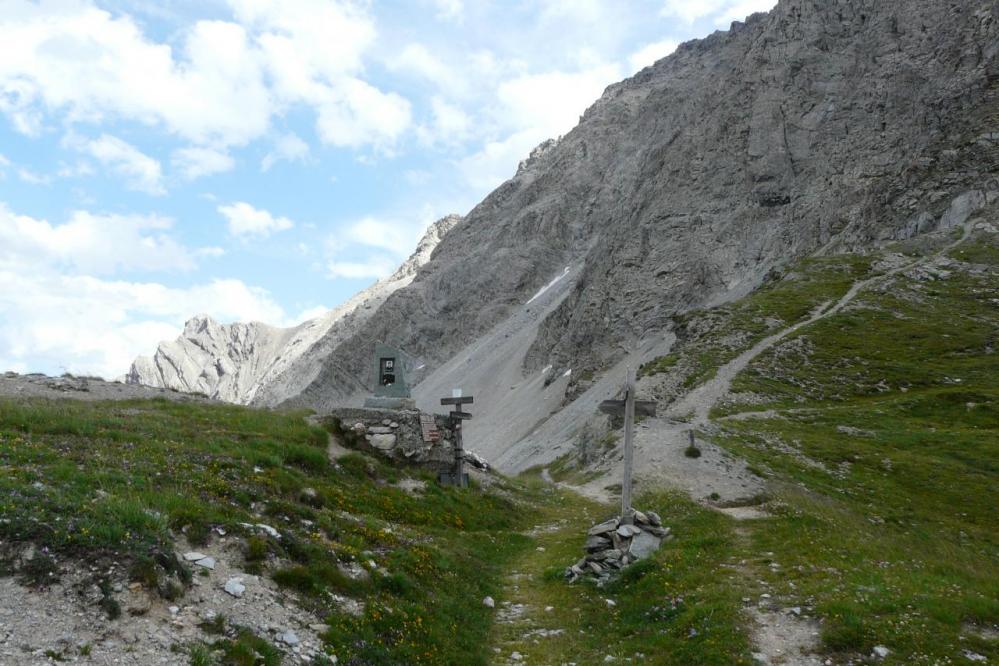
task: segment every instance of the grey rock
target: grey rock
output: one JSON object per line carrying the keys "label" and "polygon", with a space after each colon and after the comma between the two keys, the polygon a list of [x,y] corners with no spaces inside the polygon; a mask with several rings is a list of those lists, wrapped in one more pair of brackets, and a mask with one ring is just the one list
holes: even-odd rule
{"label": "grey rock", "polygon": [[393,434],[393,428],[386,426],[372,426],[366,430],[371,434]]}
{"label": "grey rock", "polygon": [[483,605],[489,608],[495,608],[495,603],[494,599],[490,596],[486,596],[483,600]]}
{"label": "grey rock", "polygon": [[375,434],[371,436],[370,443],[373,447],[383,451],[389,451],[395,447],[397,440],[397,436],[393,434]]}
{"label": "grey rock", "polygon": [[242,597],[246,589],[242,578],[234,578],[229,579],[224,586],[224,591],[234,597],[238,598]]}
{"label": "grey rock", "polygon": [[612,545],[610,540],[600,536],[592,536],[587,539],[584,547],[587,551],[592,552],[609,548]]}
{"label": "grey rock", "polygon": [[636,561],[646,558],[653,554],[659,547],[661,542],[659,538],[645,532],[641,532],[632,539],[628,553]]}
{"label": "grey rock", "polygon": [[593,527],[588,530],[587,534],[591,536],[605,534],[613,531],[617,529],[619,521],[616,517]]}
{"label": "grey rock", "polygon": [[279,639],[284,643],[289,646],[296,646],[301,642],[295,632],[291,630],[287,630],[280,635]]}
{"label": "grey rock", "polygon": [[194,562],[208,557],[204,554],[199,552],[193,551],[184,554],[184,559],[189,562]]}
{"label": "grey rock", "polygon": [[195,565],[204,568],[211,570],[214,570],[216,565],[216,560],[211,557],[205,557],[194,562]]}
{"label": "grey rock", "polygon": [[985,206],[986,201],[984,192],[977,190],[973,190],[962,194],[954,199],[950,207],[941,218],[939,228],[944,230],[962,225],[975,213]]}
{"label": "grey rock", "polygon": [[622,525],[615,530],[619,536],[623,538],[630,538],[642,532],[642,529],[634,525]]}
{"label": "grey rock", "polygon": [[[682,45],[674,54],[607,90],[568,135],[543,147],[447,235],[412,284],[395,292],[353,336],[330,346],[330,363],[302,395],[302,401],[320,410],[343,399],[355,376],[363,376],[375,340],[391,339],[437,368],[503,321],[569,265],[580,266],[566,297],[539,325],[523,363],[526,371],[563,367],[604,369],[644,334],[667,330],[675,313],[736,298],[756,288],[773,267],[816,252],[867,247],[883,234],[898,234],[923,209],[938,218],[962,192],[987,190],[994,155],[959,138],[980,135],[994,106],[989,90],[997,65],[998,28],[992,0],[969,0],[959,13],[937,0],[902,0],[895,2],[784,0],[770,14],[759,14],[727,31]],[[921,75],[899,78],[899,69],[911,66]],[[482,448],[497,465],[503,463],[491,448]],[[929,193],[941,189],[946,197],[934,202]],[[882,100],[872,113],[870,99]]]}
{"label": "grey rock", "polygon": [[651,525],[658,527],[662,525],[662,521],[660,516],[656,512],[649,511],[645,513]]}

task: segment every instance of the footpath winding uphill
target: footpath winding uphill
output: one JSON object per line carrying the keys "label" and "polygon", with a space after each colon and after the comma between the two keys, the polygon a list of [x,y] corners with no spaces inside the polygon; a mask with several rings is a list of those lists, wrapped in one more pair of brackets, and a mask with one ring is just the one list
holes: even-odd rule
{"label": "footpath winding uphill", "polygon": [[[821,639],[823,627],[813,608],[782,600],[768,578],[782,571],[772,552],[761,552],[776,519],[767,506],[786,512],[779,502],[766,502],[771,490],[760,477],[748,471],[748,463],[711,442],[722,426],[712,419],[712,410],[730,398],[734,379],[755,361],[797,332],[842,313],[862,295],[879,288],[900,275],[927,266],[960,249],[972,236],[974,223],[965,223],[958,238],[914,259],[903,259],[877,275],[856,281],[839,299],[823,303],[807,318],[766,337],[717,369],[715,376],[671,403],[664,417],[640,422],[636,442],[642,470],[639,502],[664,513],[679,539],[666,543],[653,563],[639,563],[604,587],[583,583],[568,586],[560,578],[561,569],[579,557],[585,530],[619,510],[608,488],[619,468],[586,482],[556,481],[548,467],[538,470],[536,481],[547,493],[567,495],[541,516],[535,528],[523,535],[533,543],[506,573],[504,595],[496,599],[496,623],[493,631],[495,664],[609,663],[629,659],[642,663],[751,663],[817,666],[828,662]],[[695,599],[716,614],[704,626],[695,622],[678,630],[667,619],[681,615],[685,599]],[[691,430],[697,431],[701,457],[695,460],[682,456]],[[666,637],[678,631],[687,633],[681,646]],[[639,601],[644,594],[654,594],[653,611]],[[749,412],[739,416],[772,418],[773,412]],[[658,622],[661,641],[651,631]],[[710,632],[713,640],[700,640],[703,632]],[[880,644],[874,654],[887,653]]]}

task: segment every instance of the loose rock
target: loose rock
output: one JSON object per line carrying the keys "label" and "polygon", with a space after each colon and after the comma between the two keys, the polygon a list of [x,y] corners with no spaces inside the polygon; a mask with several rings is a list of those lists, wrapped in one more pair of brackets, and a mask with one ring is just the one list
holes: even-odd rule
{"label": "loose rock", "polygon": [[242,597],[246,589],[241,578],[230,578],[225,584],[224,589],[227,593],[234,597],[238,598]]}

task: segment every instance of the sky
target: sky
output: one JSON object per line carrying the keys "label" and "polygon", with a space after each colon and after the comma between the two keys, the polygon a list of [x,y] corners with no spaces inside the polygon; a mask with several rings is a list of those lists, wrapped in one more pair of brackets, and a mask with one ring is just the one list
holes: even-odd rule
{"label": "sky", "polygon": [[412,250],[427,225],[450,212],[465,213],[512,174],[535,145],[568,132],[607,86],[650,65],[688,39],[701,37],[776,3],[771,0],[275,0],[0,0],[0,296],[0,371],[90,374],[113,378],[124,374],[136,355],[153,353],[159,341],[176,339],[189,317],[205,312],[222,322],[255,321],[286,327],[323,313],[392,271]]}

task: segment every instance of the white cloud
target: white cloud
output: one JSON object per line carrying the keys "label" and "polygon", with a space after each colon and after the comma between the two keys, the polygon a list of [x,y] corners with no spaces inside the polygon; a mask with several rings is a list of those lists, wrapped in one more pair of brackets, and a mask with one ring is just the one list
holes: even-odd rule
{"label": "white cloud", "polygon": [[497,94],[502,107],[501,112],[515,127],[536,129],[539,140],[564,134],[576,125],[580,116],[602,93],[605,87],[621,78],[621,71],[616,65],[602,65],[588,69],[574,72],[557,71],[520,76],[500,84]]}
{"label": "white cloud", "polygon": [[387,63],[390,70],[412,75],[434,84],[439,88],[453,95],[462,95],[465,91],[465,81],[451,65],[446,64],[425,46],[417,43],[412,43],[407,46]]}
{"label": "white cloud", "polygon": [[530,151],[542,142],[541,133],[534,130],[516,132],[501,140],[487,142],[482,149],[460,161],[461,173],[468,183],[479,192],[487,192],[514,175],[517,165],[529,155]]}
{"label": "white cloud", "polygon": [[[359,77],[363,74],[363,57],[372,46],[376,34],[373,20],[356,3],[334,0],[286,0],[280,4],[255,0],[229,0],[236,21],[200,20],[179,34],[176,47],[151,39],[131,17],[102,10],[90,0],[4,0],[0,33],[5,55],[0,61],[0,108],[21,132],[37,135],[48,118],[60,115],[72,124],[122,118],[161,127],[198,145],[222,148],[247,143],[267,133],[272,116],[297,103],[312,106],[318,112],[322,137],[334,145],[356,147],[370,142],[382,146],[394,142],[409,123],[409,103],[399,95],[379,90]],[[373,117],[367,122],[367,109],[374,105]]]}
{"label": "white cloud", "polygon": [[460,20],[464,12],[464,4],[463,0],[432,0],[437,10],[437,17],[446,20]]}
{"label": "white cloud", "polygon": [[200,147],[189,147],[174,151],[172,155],[172,166],[179,171],[186,180],[193,180],[206,176],[229,171],[235,168],[235,160],[226,152],[210,148]]}
{"label": "white cloud", "polygon": [[368,144],[384,147],[395,142],[411,124],[411,107],[409,101],[394,93],[385,93],[358,78],[344,80],[337,88],[330,88],[321,92],[316,98],[318,115],[317,130],[324,142],[339,147],[358,147]]}
{"label": "white cloud", "polygon": [[327,265],[326,272],[328,277],[333,278],[359,279],[374,278],[380,279],[389,275],[394,271],[398,264],[396,260],[383,256],[375,256],[364,261],[358,262],[330,261]]}
{"label": "white cloud", "polygon": [[89,273],[106,274],[118,271],[157,271],[190,270],[196,267],[192,256],[197,252],[183,246],[169,234],[174,222],[167,218],[152,216],[97,215],[82,211],[74,212],[66,223],[58,225],[14,213],[0,202],[0,268],[17,269],[30,273],[39,267],[70,269]]}
{"label": "white cloud", "polygon": [[258,209],[245,202],[237,202],[232,204],[219,206],[218,210],[227,220],[228,229],[231,234],[238,237],[266,237],[274,233],[289,229],[294,226],[292,221],[284,217],[276,217],[266,210]]}
{"label": "white cloud", "polygon": [[265,156],[261,163],[261,170],[266,172],[275,164],[280,161],[304,161],[309,157],[310,151],[309,145],[294,133],[289,133],[280,137],[276,143],[274,149]]}
{"label": "white cloud", "polygon": [[414,247],[420,230],[413,221],[385,219],[368,216],[350,225],[343,235],[343,240],[362,245],[386,250],[400,257],[406,256]]}
{"label": "white cloud", "polygon": [[572,72],[557,71],[520,76],[503,82],[498,89],[498,104],[494,112],[495,122],[506,130],[500,137],[487,141],[480,150],[460,161],[461,171],[467,182],[479,192],[488,191],[514,175],[518,163],[527,157],[531,150],[545,140],[563,135],[574,127],[582,114],[602,93],[606,86],[621,78],[621,70],[617,65],[600,64],[589,68]]}
{"label": "white cloud", "polygon": [[112,173],[122,177],[127,188],[144,192],[153,195],[163,195],[166,191],[163,185],[162,168],[159,162],[145,154],[127,142],[108,134],[103,134],[99,138],[90,140],[71,135],[65,140],[66,144],[77,149],[93,158],[110,169]]}
{"label": "white cloud", "polygon": [[664,40],[648,44],[632,54],[629,58],[629,64],[632,72],[636,72],[649,66],[661,59],[673,53],[680,44],[674,40]]}
{"label": "white cloud", "polygon": [[0,365],[55,373],[62,368],[78,374],[95,374],[109,378],[124,374],[136,356],[150,354],[161,340],[174,340],[192,313],[205,312],[222,321],[243,321],[256,320],[286,324],[284,312],[265,291],[246,285],[238,280],[217,280],[183,289],[170,288],[160,284],[104,280],[82,275],[12,271],[0,268]]}
{"label": "white cloud", "polygon": [[541,2],[542,8],[542,19],[547,20],[563,20],[568,19],[576,22],[587,23],[595,23],[607,16],[609,7],[612,11],[620,11],[619,7],[614,4],[609,5],[599,0],[544,0]]}
{"label": "white cloud", "polygon": [[0,369],[68,371],[113,377],[124,373],[135,356],[151,352],[159,341],[177,337],[185,320],[194,312],[207,312],[222,320],[261,320],[279,324],[287,323],[282,309],[265,292],[234,280],[217,280],[184,288],[171,288],[155,283],[102,278],[94,276],[125,271],[147,272],[193,269],[196,257],[218,255],[219,248],[187,249],[171,237],[172,220],[153,216],[97,215],[85,212],[74,212],[67,222],[58,225],[14,213],[0,203]]}
{"label": "white cloud", "polygon": [[428,184],[433,179],[433,174],[429,171],[418,169],[404,171],[404,177],[407,183],[414,186],[422,186]]}
{"label": "white cloud", "polygon": [[723,27],[729,25],[732,21],[741,20],[754,13],[764,11],[768,11],[776,5],[776,0],[666,0],[661,12],[663,16],[677,17],[689,24],[706,17],[712,17],[716,25]]}
{"label": "white cloud", "polygon": [[39,174],[31,170],[24,167],[19,167],[17,171],[18,176],[22,181],[32,185],[49,185],[52,181],[52,176],[44,174]]}
{"label": "white cloud", "polygon": [[258,0],[228,0],[238,19],[251,30],[261,53],[261,59],[273,82],[275,94],[285,103],[303,102],[314,107],[317,113],[317,130],[323,142],[340,147],[359,147],[369,143],[381,147],[393,144],[410,125],[410,103],[398,94],[381,90],[358,77],[362,70],[362,55],[373,45],[376,34],[374,21],[353,4],[320,0],[287,0],[281,3],[269,3]]}
{"label": "white cloud", "polygon": [[62,112],[71,121],[101,122],[109,117],[122,117],[153,125],[162,125],[172,132],[199,143],[214,139],[227,143],[243,143],[265,132],[271,112],[269,95],[242,26],[220,21],[198,21],[186,34],[177,59],[171,46],[150,40],[130,17],[101,10],[86,0],[43,1],[7,0],[4,4],[4,20],[0,25],[0,39],[6,55],[0,61],[0,107],[23,132],[38,133],[45,113]]}
{"label": "white cloud", "polygon": [[767,12],[773,9],[777,4],[776,0],[741,0],[731,3],[715,18],[715,25],[722,28],[727,28],[733,21],[742,21],[751,15],[760,12]]}
{"label": "white cloud", "polygon": [[418,136],[425,145],[441,144],[446,145],[456,145],[466,140],[471,136],[473,128],[472,118],[460,107],[450,103],[439,97],[433,97],[431,101],[431,108],[433,117],[431,125],[418,128]]}

